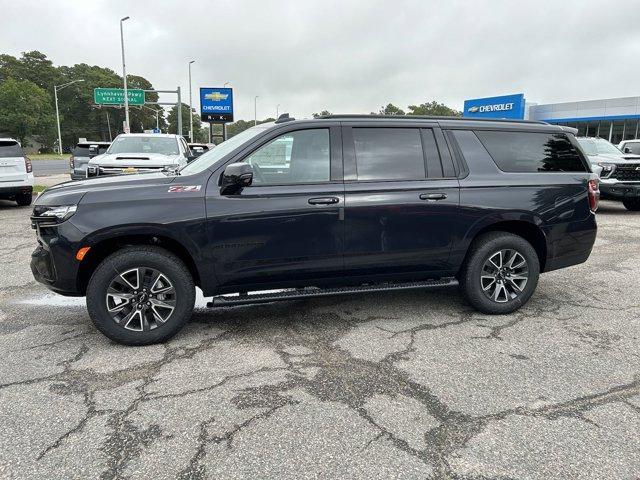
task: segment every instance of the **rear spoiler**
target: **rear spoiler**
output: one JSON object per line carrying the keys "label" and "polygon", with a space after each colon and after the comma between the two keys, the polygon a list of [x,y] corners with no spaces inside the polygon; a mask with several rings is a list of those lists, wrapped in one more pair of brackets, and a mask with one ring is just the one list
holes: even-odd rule
{"label": "rear spoiler", "polygon": [[567,126],[560,126],[561,129],[566,132],[571,133],[575,136],[578,133],[578,129],[576,128],[571,127]]}

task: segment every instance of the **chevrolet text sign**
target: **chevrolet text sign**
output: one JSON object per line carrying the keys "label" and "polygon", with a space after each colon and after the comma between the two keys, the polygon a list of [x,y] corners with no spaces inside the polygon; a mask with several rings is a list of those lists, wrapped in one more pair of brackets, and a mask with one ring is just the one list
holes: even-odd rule
{"label": "chevrolet text sign", "polygon": [[524,94],[511,95],[465,100],[464,107],[463,116],[471,118],[494,118],[523,119],[525,111],[525,103]]}
{"label": "chevrolet text sign", "polygon": [[206,122],[233,122],[233,93],[231,88],[206,88],[200,88],[201,119]]}

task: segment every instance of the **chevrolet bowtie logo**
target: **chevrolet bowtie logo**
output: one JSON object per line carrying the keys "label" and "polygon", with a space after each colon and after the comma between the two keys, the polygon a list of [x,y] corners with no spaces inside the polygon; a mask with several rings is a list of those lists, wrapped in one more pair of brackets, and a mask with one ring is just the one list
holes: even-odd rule
{"label": "chevrolet bowtie logo", "polygon": [[467,112],[474,113],[479,111],[479,107],[475,106],[474,107],[470,107]]}
{"label": "chevrolet bowtie logo", "polygon": [[213,92],[205,95],[205,99],[216,101],[226,100],[228,96],[228,94],[223,94],[219,92]]}

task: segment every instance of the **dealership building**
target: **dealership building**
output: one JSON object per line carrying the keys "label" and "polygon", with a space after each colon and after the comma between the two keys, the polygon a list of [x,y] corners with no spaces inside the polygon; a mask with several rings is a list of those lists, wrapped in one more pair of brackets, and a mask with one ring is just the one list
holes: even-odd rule
{"label": "dealership building", "polygon": [[615,144],[623,140],[639,138],[640,102],[640,97],[629,97],[548,104],[537,104],[526,101],[524,94],[514,94],[501,96],[466,100],[464,104],[463,117],[527,119],[543,121],[553,124],[570,126],[578,129],[578,136],[597,136],[608,140]]}

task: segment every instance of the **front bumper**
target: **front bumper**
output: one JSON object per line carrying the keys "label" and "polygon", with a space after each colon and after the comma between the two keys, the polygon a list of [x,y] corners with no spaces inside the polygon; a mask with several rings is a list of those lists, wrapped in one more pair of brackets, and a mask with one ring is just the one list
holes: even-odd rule
{"label": "front bumper", "polygon": [[601,194],[601,198],[606,199],[615,200],[636,199],[640,199],[640,183],[629,183],[614,181],[607,181],[603,178],[600,182],[599,187]]}
{"label": "front bumper", "polygon": [[54,225],[40,225],[36,222],[34,226],[37,230],[38,246],[32,254],[30,266],[35,280],[41,283],[54,292],[69,296],[81,296],[85,294],[78,289],[78,279],[80,264],[75,258],[75,253],[79,247],[82,236],[81,232],[68,220],[60,224]]}

